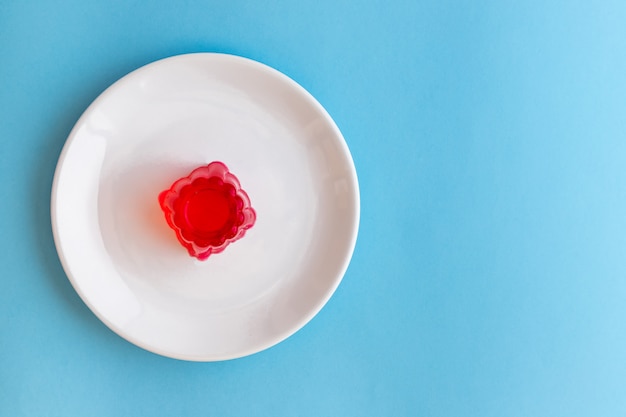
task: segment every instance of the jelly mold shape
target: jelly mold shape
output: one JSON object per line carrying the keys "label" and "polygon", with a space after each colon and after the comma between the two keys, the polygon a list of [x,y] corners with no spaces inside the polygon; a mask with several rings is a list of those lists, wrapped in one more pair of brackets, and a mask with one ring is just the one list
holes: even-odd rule
{"label": "jelly mold shape", "polygon": [[168,224],[174,230],[179,241],[188,251],[190,255],[200,260],[206,260],[210,255],[222,252],[227,246],[243,237],[248,229],[255,224],[256,214],[250,203],[247,193],[242,189],[236,176],[230,172],[225,164],[216,161],[195,169],[187,176],[176,180],[169,189],[160,193],[158,199]]}

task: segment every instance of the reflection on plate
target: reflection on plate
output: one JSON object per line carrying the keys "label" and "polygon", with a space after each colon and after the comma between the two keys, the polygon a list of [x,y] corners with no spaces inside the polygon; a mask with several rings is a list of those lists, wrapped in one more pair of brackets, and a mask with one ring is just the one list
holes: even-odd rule
{"label": "reflection on plate", "polygon": [[[302,327],[323,307],[343,277],[355,245],[359,216],[359,194],[355,169],[345,141],[329,115],[313,97],[288,77],[258,62],[232,55],[201,53],[171,57],[142,67],[113,84],[89,107],[74,127],[59,159],[52,191],[52,224],[57,249],[67,275],[83,300],[107,326],[134,344],[161,355],[195,361],[225,360],[252,354],[280,342]],[[158,202],[158,194],[194,168],[212,161],[222,161],[238,176],[257,212],[257,220],[246,236],[204,262],[190,257],[166,223]]]}

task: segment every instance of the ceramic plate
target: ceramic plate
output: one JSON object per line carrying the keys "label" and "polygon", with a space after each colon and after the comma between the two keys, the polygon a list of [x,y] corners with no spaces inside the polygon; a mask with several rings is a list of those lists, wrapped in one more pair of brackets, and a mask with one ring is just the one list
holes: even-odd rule
{"label": "ceramic plate", "polygon": [[[231,359],[255,353],[284,340],[308,322],[330,298],[346,271],[356,240],[359,217],[359,197],[356,173],[347,145],[333,120],[316,100],[290,78],[263,64],[233,55],[202,53],[171,57],[142,67],[113,84],[86,110],[73,129],[59,159],[52,191],[52,222],[55,241],[62,264],[76,291],[100,320],[126,340],[155,353],[184,360],[207,361]],[[213,161],[222,161],[237,176],[257,215],[256,223],[244,237],[202,262],[188,255],[166,222],[158,201],[159,193],[192,170]]]}

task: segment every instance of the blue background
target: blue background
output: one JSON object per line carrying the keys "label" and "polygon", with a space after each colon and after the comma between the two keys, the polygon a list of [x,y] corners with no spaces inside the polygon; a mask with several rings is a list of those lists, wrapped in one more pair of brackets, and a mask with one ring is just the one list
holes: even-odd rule
{"label": "blue background", "polygon": [[[619,1],[370,1],[143,1],[63,0],[48,2],[0,0],[0,261],[0,415],[5,416],[539,416],[625,416],[626,403],[626,3]],[[334,297],[314,320],[290,339],[258,355],[220,363],[189,363],[157,356],[125,342],[99,322],[74,292],[61,267],[53,244],[49,215],[50,190],[56,161],[70,129],[88,104],[113,81],[144,64],[170,55],[200,51],[228,52],[259,60],[288,74],[315,95],[338,123],[353,153],[361,185],[362,215],[359,239],[350,268]]]}

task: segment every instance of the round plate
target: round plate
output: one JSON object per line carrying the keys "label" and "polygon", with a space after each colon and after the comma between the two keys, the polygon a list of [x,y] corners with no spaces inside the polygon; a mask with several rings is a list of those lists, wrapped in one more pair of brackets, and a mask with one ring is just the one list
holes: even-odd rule
{"label": "round plate", "polygon": [[[230,359],[256,353],[285,339],[307,323],[327,302],[345,273],[355,245],[359,218],[359,192],[354,164],[340,131],[322,106],[298,84],[276,70],[252,60],[225,54],[204,53],[175,56],[145,66],[120,79],[93,102],[74,127],[60,156],[53,183],[51,211],[55,243],[64,268],[77,293],[102,322],[125,339],[154,353],[185,360],[209,361]],[[257,214],[257,221],[244,237],[203,262],[189,256],[165,221],[157,195],[198,166],[221,160],[239,179]]]}

